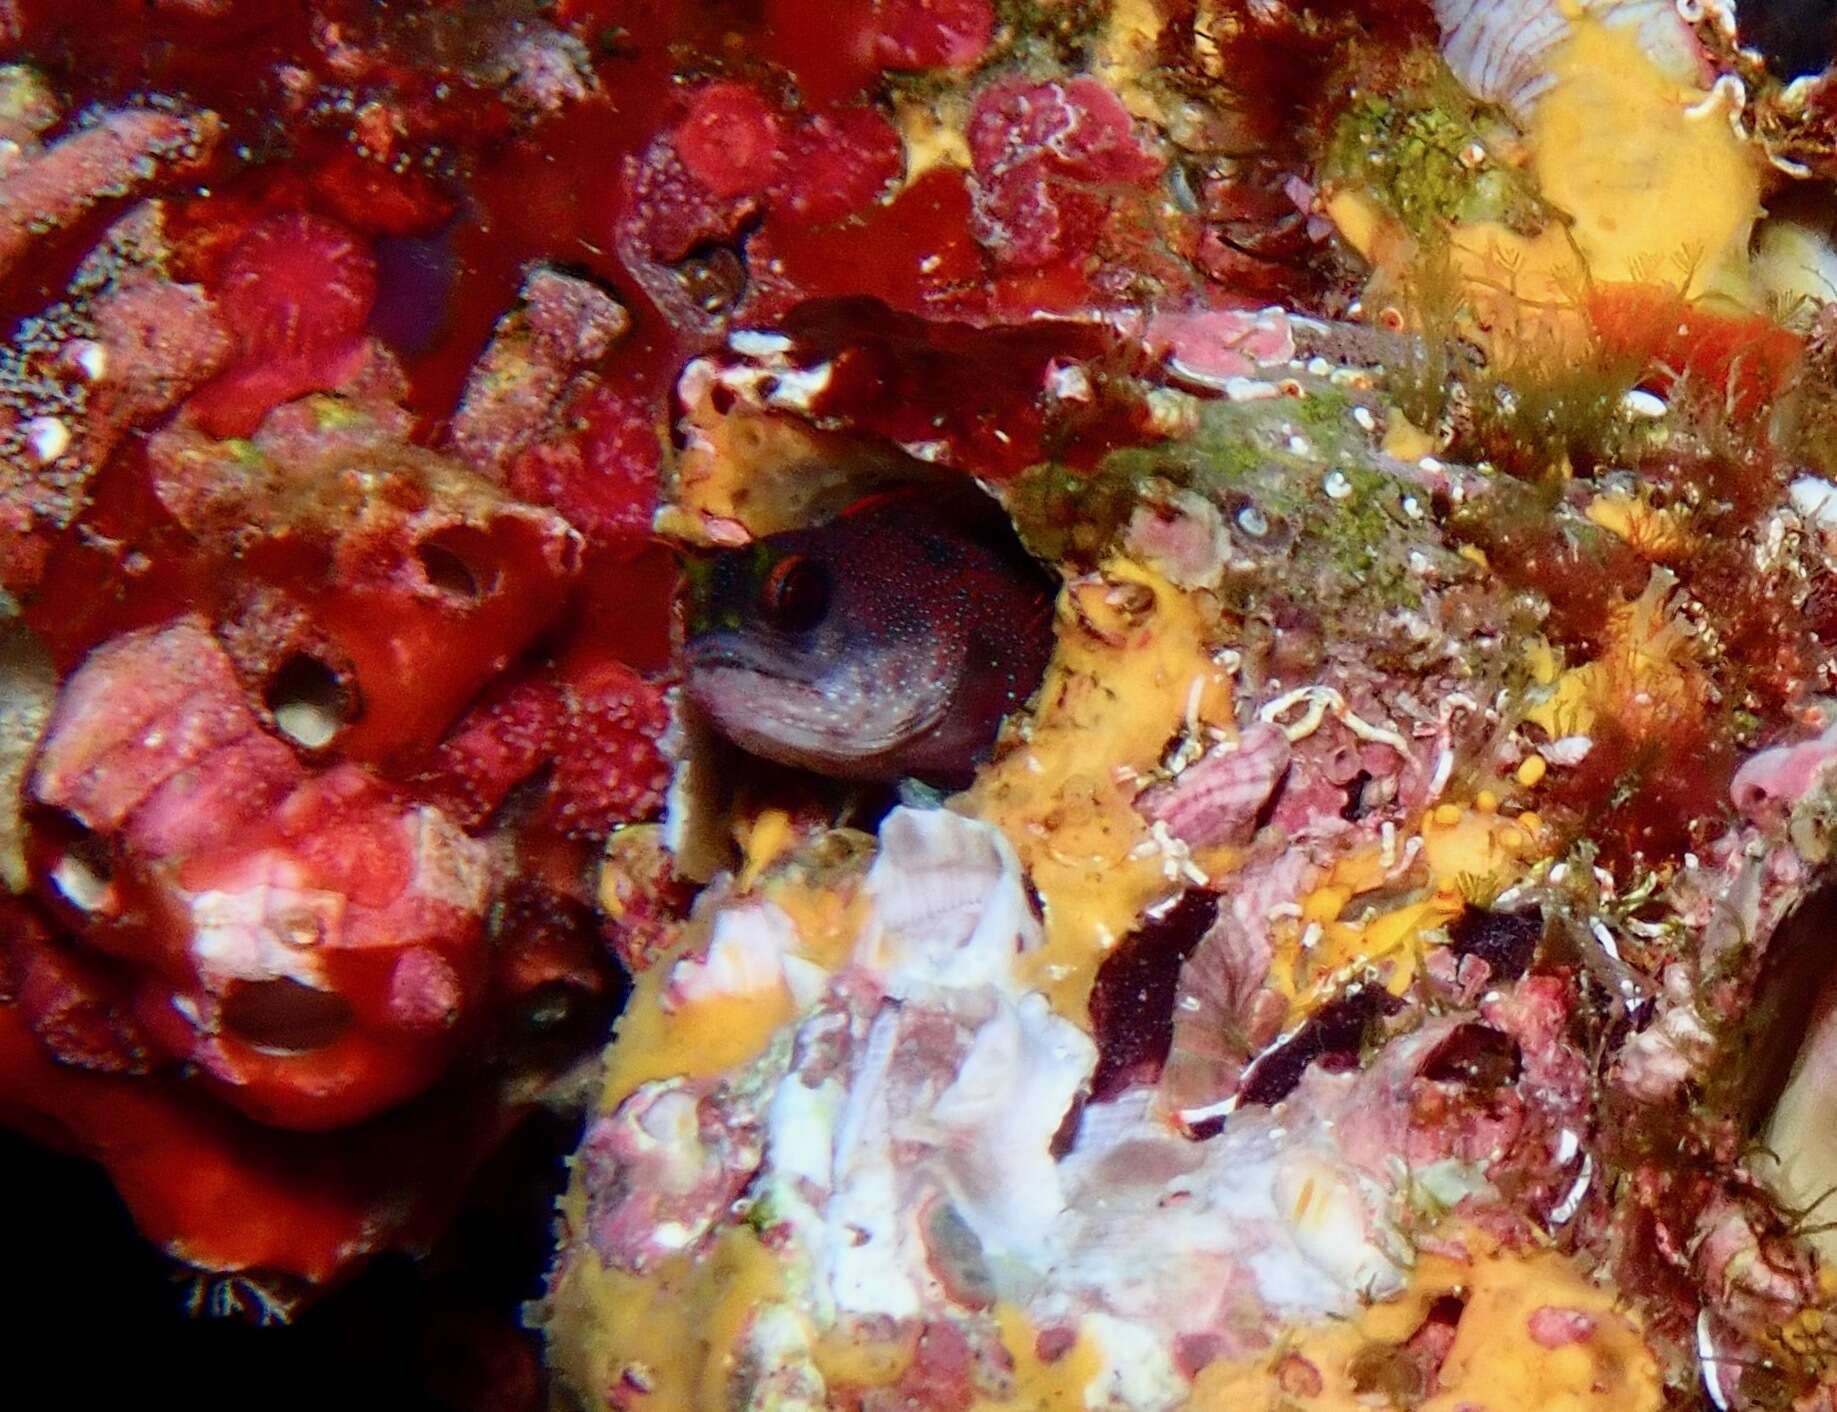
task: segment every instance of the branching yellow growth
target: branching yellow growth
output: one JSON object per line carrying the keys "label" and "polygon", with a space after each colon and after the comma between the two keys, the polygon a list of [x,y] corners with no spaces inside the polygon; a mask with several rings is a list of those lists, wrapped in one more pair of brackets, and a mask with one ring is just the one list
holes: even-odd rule
{"label": "branching yellow growth", "polygon": [[1559,673],[1549,649],[1541,648],[1533,658],[1534,700],[1524,716],[1554,737],[1589,733],[1598,718],[1608,716],[1636,736],[1651,726],[1699,713],[1707,688],[1692,655],[1693,633],[1673,614],[1670,602],[1676,579],[1668,570],[1655,569],[1640,597],[1611,611],[1605,624],[1605,646],[1597,658]]}
{"label": "branching yellow growth", "polygon": [[1675,508],[1655,508],[1645,496],[1611,492],[1597,496],[1586,508],[1585,513],[1589,520],[1614,534],[1632,547],[1643,558],[1654,563],[1674,560],[1687,553],[1693,542],[1685,519]]}

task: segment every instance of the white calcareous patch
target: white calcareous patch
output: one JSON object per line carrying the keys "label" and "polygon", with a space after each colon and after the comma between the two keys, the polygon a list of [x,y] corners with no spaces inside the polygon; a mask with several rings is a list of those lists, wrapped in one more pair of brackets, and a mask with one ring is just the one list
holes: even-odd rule
{"label": "white calcareous patch", "polygon": [[62,418],[49,415],[32,418],[25,424],[24,433],[26,442],[38,462],[47,465],[61,459],[71,447],[73,439],[69,426]]}
{"label": "white calcareous patch", "polygon": [[1016,955],[1039,944],[1040,929],[1025,896],[1018,859],[1001,831],[947,811],[900,808],[889,815],[881,830],[882,851],[869,873],[866,886],[874,914],[857,951],[857,960],[884,977],[888,992],[898,995],[914,984],[965,986],[999,983],[1008,978]]}
{"label": "white calcareous patch", "polygon": [[1793,480],[1788,491],[1791,503],[1801,516],[1824,529],[1837,529],[1837,484],[1818,476],[1806,475]]}
{"label": "white calcareous patch", "polygon": [[[1182,1340],[1230,1333],[1265,1347],[1287,1327],[1353,1314],[1362,1300],[1396,1291],[1403,1275],[1386,1237],[1394,1191],[1341,1153],[1334,1115],[1363,1099],[1342,1079],[1279,1116],[1257,1108],[1234,1113],[1224,1132],[1200,1143],[1173,1127],[1144,1087],[1074,1111],[1098,1063],[1095,1043],[1028,985],[1024,963],[1041,938],[1013,849],[999,829],[945,809],[897,808],[883,822],[847,978],[801,990],[788,1067],[768,1058],[730,1081],[757,1096],[764,1123],[763,1162],[746,1199],[769,1223],[800,1316],[817,1332],[844,1320],[964,1318],[966,1289],[1021,1308],[1036,1328],[1075,1328],[1102,1356],[1086,1402],[1144,1412],[1177,1407],[1190,1387],[1178,1355]],[[671,973],[670,992],[737,994],[792,981],[780,969],[796,949],[795,926],[777,909],[743,897],[717,915],[704,957]]]}
{"label": "white calcareous patch", "polygon": [[1668,405],[1663,399],[1652,393],[1639,389],[1634,389],[1624,394],[1621,400],[1621,406],[1628,415],[1639,418],[1651,420],[1661,418],[1668,412]]}
{"label": "white calcareous patch", "polygon": [[799,940],[794,923],[782,910],[767,901],[726,908],[716,915],[708,948],[700,958],[680,960],[671,971],[663,1002],[671,1009],[700,1003],[712,998],[760,995],[785,987],[801,1007],[811,1005],[821,994],[824,978],[821,968],[795,954]]}
{"label": "white calcareous patch", "polygon": [[250,982],[287,978],[312,987],[322,984],[322,966],[316,949],[328,941],[336,942],[342,932],[346,900],[342,895],[308,886],[294,861],[278,853],[261,853],[249,860],[235,881],[188,897],[188,908],[192,925],[191,954],[202,974],[219,985],[231,979]]}

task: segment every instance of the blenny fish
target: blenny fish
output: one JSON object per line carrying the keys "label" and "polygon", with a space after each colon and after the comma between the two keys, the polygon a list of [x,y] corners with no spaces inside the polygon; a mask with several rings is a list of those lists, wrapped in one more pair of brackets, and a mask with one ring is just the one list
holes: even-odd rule
{"label": "blenny fish", "polygon": [[1004,518],[975,491],[942,494],[931,488],[897,490],[865,499],[825,524],[776,534],[691,566],[686,676],[689,694],[723,735],[752,754],[839,778],[962,780],[987,752],[1003,717],[1026,701],[1038,685],[1050,654],[1054,583],[1017,543]]}

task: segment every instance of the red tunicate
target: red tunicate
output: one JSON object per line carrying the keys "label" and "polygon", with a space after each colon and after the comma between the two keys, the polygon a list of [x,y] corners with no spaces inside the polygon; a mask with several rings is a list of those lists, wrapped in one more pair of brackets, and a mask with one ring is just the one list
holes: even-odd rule
{"label": "red tunicate", "polygon": [[996,481],[1005,479],[1055,453],[1046,446],[1042,391],[1049,366],[1056,360],[1088,361],[1107,356],[1116,346],[1112,332],[1090,321],[1063,321],[1037,317],[1024,323],[990,327],[899,314],[869,299],[809,301],[787,315],[780,326],[793,337],[802,360],[827,362],[831,376],[813,411],[820,417],[840,419],[859,432],[902,442],[931,441],[949,447],[943,463]]}
{"label": "red tunicate", "polygon": [[577,609],[582,621],[591,623],[594,641],[609,654],[648,676],[668,670],[672,655],[671,630],[679,564],[672,549],[659,541],[648,540],[636,545],[597,546],[585,556],[577,598]]}
{"label": "red tunicate", "polygon": [[693,175],[670,142],[660,140],[652,144],[642,159],[628,159],[625,177],[625,216],[620,223],[621,244],[629,243],[638,257],[668,263],[677,261],[698,245],[731,238],[757,208],[752,196],[719,197]]}
{"label": "red tunicate", "polygon": [[360,907],[382,909],[394,903],[414,881],[417,864],[397,811],[380,805],[374,781],[354,767],[344,767],[313,778],[292,794],[272,816],[292,862],[300,868],[308,884],[344,896]]}
{"label": "red tunicate", "polygon": [[941,67],[959,69],[973,68],[988,51],[994,34],[995,15],[989,0],[876,0],[871,40],[873,58],[887,68],[907,70]]}
{"label": "red tunicate", "polygon": [[157,1059],[145,1034],[128,1009],[128,988],[108,959],[51,938],[37,916],[15,902],[0,911],[6,934],[0,938],[0,958],[8,961],[15,978],[15,1001],[39,1042],[59,1063],[96,1072],[126,1074],[148,1073]]}
{"label": "red tunicate", "polygon": [[1089,253],[1113,199],[1098,187],[1142,184],[1158,176],[1164,164],[1138,141],[1131,118],[1112,92],[1090,79],[1035,84],[1013,78],[990,86],[979,96],[967,129],[975,173],[974,231],[978,240],[1006,270],[1032,270]]}
{"label": "red tunicate", "polygon": [[259,816],[277,806],[303,780],[303,771],[292,751],[280,741],[257,730],[251,714],[241,737],[220,747],[211,755],[209,770],[184,770],[151,792],[135,812],[132,823],[137,847],[149,856],[179,856],[221,845]]}
{"label": "red tunicate", "polygon": [[402,170],[343,146],[312,176],[312,188],[317,197],[348,226],[374,235],[399,237],[424,234],[442,225],[453,213],[454,201],[430,176],[413,168]]}
{"label": "red tunicate", "polygon": [[217,439],[252,436],[270,411],[311,393],[334,389],[363,363],[366,343],[353,337],[336,343],[316,345],[297,353],[278,353],[270,357],[255,355],[228,370],[199,390],[187,403],[187,412],[198,425]]}
{"label": "red tunicate", "polygon": [[[116,638],[93,653],[65,684],[31,785],[35,800],[86,827],[108,857],[106,885],[73,888],[68,870],[89,857],[48,834],[34,838],[34,867],[42,894],[92,947],[102,940],[122,967],[119,1005],[112,1001],[108,974],[89,966],[40,964],[32,970],[33,1029],[54,1055],[96,1067],[122,1067],[142,1032],[150,1048],[192,1065],[218,1095],[260,1122],[311,1130],[343,1125],[397,1104],[433,1083],[458,1050],[461,1018],[481,993],[487,854],[432,811],[414,808],[350,763],[308,775],[282,743],[265,734],[228,657],[200,619]],[[418,948],[437,954],[440,965],[420,956],[398,983],[397,963]]]}
{"label": "red tunicate", "polygon": [[661,453],[657,408],[649,396],[622,395],[602,386],[586,399],[580,415],[585,431],[582,446],[592,499],[592,513],[577,505],[595,532],[647,536],[657,501],[658,475]]}
{"label": "red tunicate", "polygon": [[769,219],[748,245],[749,260],[763,287],[755,308],[758,318],[781,318],[807,297],[870,295],[898,310],[925,314],[974,316],[986,308],[988,270],[985,255],[970,234],[971,195],[963,172],[953,167],[936,167],[919,176],[886,205],[870,207],[848,225],[823,226],[791,219]]}
{"label": "red tunicate", "polygon": [[773,193],[775,206],[805,222],[829,222],[845,217],[877,201],[900,175],[903,165],[903,149],[899,135],[881,115],[869,108],[851,107],[814,114],[798,126],[784,143],[781,175]]}
{"label": "red tunicate", "polygon": [[59,1062],[45,1050],[18,1004],[0,1004],[0,1118],[102,1163],[146,1239],[200,1267],[230,1271],[260,1268],[323,1283],[371,1251],[423,1244],[448,1216],[468,1174],[509,1124],[504,1111],[475,1088],[461,1088],[344,1136],[262,1132],[179,1076],[98,1073]]}
{"label": "red tunicate", "polygon": [[977,239],[1005,270],[1039,269],[1062,258],[1085,254],[1093,245],[1104,215],[1104,203],[1094,194],[1053,176],[1043,161],[1033,158],[979,180],[970,225]]}
{"label": "red tunicate", "polygon": [[689,114],[673,135],[676,151],[687,171],[717,197],[728,198],[757,193],[769,183],[779,142],[779,121],[762,97],[749,86],[734,81],[708,85],[695,96]]}
{"label": "red tunicate", "polygon": [[1140,143],[1131,116],[1114,93],[1095,79],[1079,78],[1066,82],[1031,83],[1022,79],[1009,79],[989,86],[978,96],[966,133],[978,177],[998,173],[1038,157],[1057,174],[1080,181],[1139,183],[1156,177],[1164,167],[1160,158]]}
{"label": "red tunicate", "polygon": [[533,775],[553,755],[564,706],[559,690],[548,680],[528,679],[489,690],[413,773],[413,788],[470,831],[487,820],[516,786]]}
{"label": "red tunicate", "polygon": [[215,294],[245,353],[254,356],[295,355],[345,342],[363,329],[377,294],[375,268],[369,251],[346,227],[309,213],[291,212],[264,219],[250,228],[228,253],[216,284]]}

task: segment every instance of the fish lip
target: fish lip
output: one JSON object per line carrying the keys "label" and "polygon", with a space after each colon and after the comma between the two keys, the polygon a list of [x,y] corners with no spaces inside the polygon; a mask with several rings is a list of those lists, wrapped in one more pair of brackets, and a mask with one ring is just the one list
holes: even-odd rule
{"label": "fish lip", "polygon": [[736,650],[733,643],[704,644],[685,665],[684,684],[689,698],[718,733],[747,753],[828,776],[846,778],[858,776],[864,758],[849,749],[847,740],[789,739],[762,724],[763,708],[757,697],[760,692],[781,685],[798,691],[820,692],[817,683],[779,670],[776,661],[768,668],[753,659],[755,654]]}
{"label": "fish lip", "polygon": [[825,732],[796,723],[795,714],[780,723],[785,729],[773,729],[771,703],[778,687],[799,694],[826,695],[832,686],[824,673],[791,670],[772,641],[731,629],[718,629],[699,635],[683,645],[685,693],[718,733],[748,753],[839,779],[881,779],[894,777],[885,764],[936,728],[947,700],[941,697],[929,710],[897,721],[898,730],[880,735],[865,734],[876,722],[863,720],[858,731]]}
{"label": "fish lip", "polygon": [[818,686],[815,674],[787,669],[785,656],[773,651],[772,646],[746,634],[727,629],[718,629],[694,637],[684,644],[683,659],[686,677],[694,691],[693,682],[695,675],[723,670],[747,672],[812,688]]}

